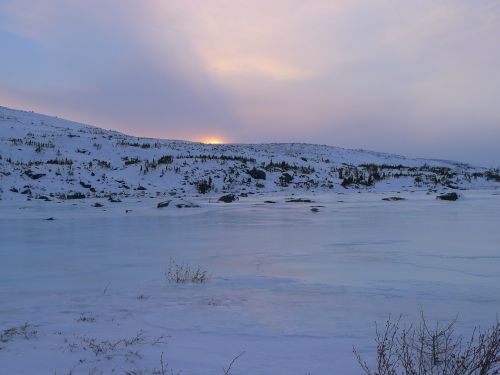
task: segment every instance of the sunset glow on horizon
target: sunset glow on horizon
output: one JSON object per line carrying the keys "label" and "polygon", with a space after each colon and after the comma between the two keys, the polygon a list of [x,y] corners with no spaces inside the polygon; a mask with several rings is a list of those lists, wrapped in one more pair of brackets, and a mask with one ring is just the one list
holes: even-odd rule
{"label": "sunset glow on horizon", "polygon": [[[223,0],[215,2],[188,2],[183,0],[142,2],[110,0],[104,4],[95,0],[83,2],[19,0],[0,0],[0,43],[4,58],[0,62],[0,105],[55,115],[137,135],[158,134],[164,138],[184,134],[230,134],[231,142],[248,143],[295,141],[399,153],[411,156],[459,160],[492,166],[500,164],[500,109],[496,103],[500,95],[500,2],[485,2],[416,0],[404,2],[393,0],[357,1],[319,0],[310,3],[297,0]],[[205,137],[203,143],[226,143],[226,139]]]}
{"label": "sunset glow on horizon", "polygon": [[201,143],[208,144],[218,145],[219,144],[223,144],[228,143],[223,139],[224,138],[212,136],[214,137],[207,137],[202,139],[201,142]]}

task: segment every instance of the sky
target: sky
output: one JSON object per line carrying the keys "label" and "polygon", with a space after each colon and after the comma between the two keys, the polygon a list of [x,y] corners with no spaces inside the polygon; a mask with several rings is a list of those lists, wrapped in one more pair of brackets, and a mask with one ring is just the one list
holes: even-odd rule
{"label": "sky", "polygon": [[136,135],[175,139],[203,140],[212,137],[239,143],[272,142],[306,142],[397,153],[410,156],[459,160],[487,166],[500,166],[500,0],[490,0],[285,0],[0,0],[0,105],[58,116]]}

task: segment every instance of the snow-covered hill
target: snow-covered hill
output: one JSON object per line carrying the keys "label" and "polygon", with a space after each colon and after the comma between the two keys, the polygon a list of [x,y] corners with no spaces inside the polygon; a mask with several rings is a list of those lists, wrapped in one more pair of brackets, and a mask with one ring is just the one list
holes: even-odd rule
{"label": "snow-covered hill", "polygon": [[242,194],[263,192],[344,191],[350,189],[391,191],[401,190],[489,188],[500,185],[499,170],[487,170],[456,162],[407,158],[396,155],[320,145],[300,144],[240,144],[212,145],[190,142],[140,138],[39,114],[0,107],[0,198],[5,199],[77,199],[95,197],[110,197],[117,200],[121,197],[160,196],[167,195],[181,197],[202,194],[221,194],[227,192]]}

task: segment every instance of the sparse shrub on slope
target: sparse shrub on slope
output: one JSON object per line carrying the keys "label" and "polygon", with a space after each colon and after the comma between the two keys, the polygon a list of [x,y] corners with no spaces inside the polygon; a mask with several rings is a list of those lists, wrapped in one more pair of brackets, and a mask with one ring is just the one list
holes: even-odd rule
{"label": "sparse shrub on slope", "polygon": [[293,180],[293,176],[286,172],[279,177],[278,181],[278,185],[282,187],[287,187]]}
{"label": "sparse shrub on slope", "polygon": [[485,176],[487,180],[492,180],[498,182],[500,182],[500,169],[498,168],[494,169],[491,169],[485,172]]}
{"label": "sparse shrub on slope", "polygon": [[198,181],[195,182],[196,190],[197,188],[198,193],[203,194],[205,194],[211,191],[214,187],[213,182],[211,177],[207,178],[209,179],[202,179]]}
{"label": "sparse shrub on slope", "polygon": [[142,161],[138,158],[140,157],[135,157],[131,158],[127,157],[123,157],[122,159],[124,162],[124,164],[125,166],[137,164],[141,162]]}
{"label": "sparse shrub on slope", "polygon": [[86,198],[85,194],[84,194],[80,192],[76,192],[72,193],[64,194],[59,194],[57,198],[69,200],[80,199],[84,199]]}
{"label": "sparse shrub on slope", "polygon": [[169,155],[164,155],[158,159],[158,164],[171,164],[173,161],[173,156]]}

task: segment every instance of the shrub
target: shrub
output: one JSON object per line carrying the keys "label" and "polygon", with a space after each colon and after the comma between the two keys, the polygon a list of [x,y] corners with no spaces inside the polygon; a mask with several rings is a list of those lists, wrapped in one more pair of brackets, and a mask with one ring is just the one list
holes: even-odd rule
{"label": "shrub", "polygon": [[445,325],[438,323],[430,328],[422,313],[420,321],[418,325],[402,326],[399,320],[393,321],[389,318],[382,332],[376,329],[376,365],[372,367],[366,363],[354,348],[354,353],[365,375],[438,375],[495,375],[500,373],[500,321],[484,332],[476,328],[469,339],[465,339],[460,335],[455,334],[454,329],[455,320]]}
{"label": "shrub", "polygon": [[63,165],[72,165],[73,163],[74,162],[70,159],[66,159],[68,158],[64,159],[53,159],[46,161],[46,164]]}
{"label": "shrub", "polygon": [[209,177],[208,180],[204,179],[195,182],[196,190],[197,188],[198,193],[203,194],[205,194],[213,190],[214,186],[211,177]]}
{"label": "shrub", "polygon": [[278,181],[278,185],[282,187],[287,187],[293,180],[293,176],[288,173],[285,172],[280,176]]}
{"label": "shrub", "polygon": [[[0,344],[8,342],[18,337],[26,339],[30,339],[36,337],[38,333],[35,326],[29,322],[25,322],[25,323],[19,326],[14,326],[6,329],[0,330]],[[2,348],[0,345],[0,351]]]}
{"label": "shrub", "polygon": [[168,282],[173,283],[181,284],[190,283],[200,284],[208,282],[209,277],[208,273],[199,266],[193,268],[187,264],[179,264],[171,259],[167,270],[165,274]]}
{"label": "shrub", "polygon": [[84,199],[86,198],[85,194],[78,192],[74,192],[76,193],[68,194],[64,195],[64,194],[61,195],[61,199],[65,199],[69,200],[76,199]]}
{"label": "shrub", "polygon": [[173,161],[173,156],[169,155],[165,155],[161,157],[160,157],[158,161],[158,164],[171,164]]}
{"label": "shrub", "polygon": [[129,157],[125,157],[121,159],[124,161],[125,166],[137,164],[141,162],[142,161],[138,158],[140,157],[127,158]]}

